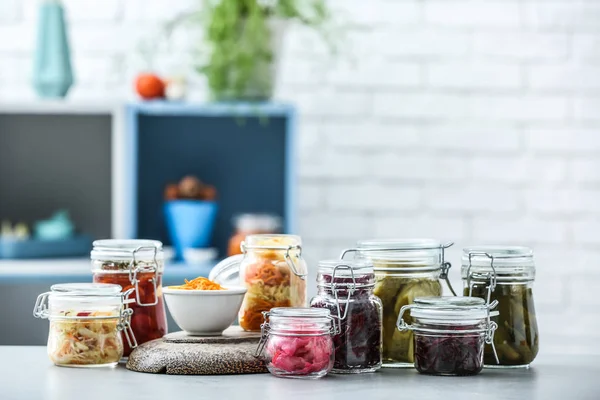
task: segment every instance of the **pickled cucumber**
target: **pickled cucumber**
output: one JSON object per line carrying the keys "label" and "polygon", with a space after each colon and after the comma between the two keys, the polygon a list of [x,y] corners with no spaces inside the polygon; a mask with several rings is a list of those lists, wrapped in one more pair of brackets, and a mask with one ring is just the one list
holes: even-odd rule
{"label": "pickled cucumber", "polygon": [[[532,289],[525,284],[498,284],[491,296],[491,300],[498,300],[499,304],[496,309],[500,315],[492,319],[497,322],[498,327],[494,335],[494,344],[500,361],[499,365],[512,366],[528,365],[534,360],[539,350],[539,333],[535,313]],[[472,285],[472,296],[479,297],[486,299],[487,295],[486,283],[480,283]],[[484,353],[484,363],[488,365],[497,365],[491,345],[486,345]],[[469,295],[469,288],[464,288],[464,295]]]}
{"label": "pickled cucumber", "polygon": [[[431,296],[439,296],[443,293],[440,282],[434,278],[414,278],[399,276],[395,273],[389,273],[378,271],[376,275],[376,282],[374,292],[382,301],[383,305],[383,355],[384,363],[396,362],[405,363],[414,363],[413,331],[402,332],[397,329],[396,324],[401,307],[412,303],[416,297]],[[410,316],[405,313],[404,320],[408,323],[412,322]]]}

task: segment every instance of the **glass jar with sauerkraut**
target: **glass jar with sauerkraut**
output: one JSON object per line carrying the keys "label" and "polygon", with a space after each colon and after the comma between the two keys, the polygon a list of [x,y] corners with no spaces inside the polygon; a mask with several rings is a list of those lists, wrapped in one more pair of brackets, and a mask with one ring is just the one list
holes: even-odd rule
{"label": "glass jar with sauerkraut", "polygon": [[[348,253],[354,253],[356,258],[370,260],[374,266],[375,276],[374,294],[381,300],[383,308],[382,333],[383,353],[383,367],[412,367],[414,363],[414,336],[412,331],[399,331],[396,326],[399,313],[402,307],[413,303],[415,297],[436,296],[442,296],[442,290],[441,280],[445,279],[450,287],[447,275],[450,264],[444,260],[444,250],[452,244],[443,245],[438,241],[430,239],[390,239],[388,240],[371,240],[359,241],[356,248],[344,250],[341,259]],[[411,318],[408,314],[404,318],[407,324],[411,324]]]}
{"label": "glass jar with sauerkraut", "polygon": [[133,310],[128,308],[126,299],[129,292],[121,293],[121,286],[108,284],[59,284],[51,286],[51,291],[38,296],[33,312],[35,318],[49,319],[50,325],[47,349],[49,357],[55,365],[73,367],[106,367],[115,366],[123,356],[124,346],[121,335],[122,331],[129,346],[133,348],[138,346],[130,326],[130,321]]}
{"label": "glass jar with sauerkraut", "polygon": [[[134,310],[131,325],[137,339],[140,344],[163,337],[167,332],[167,320],[162,291],[162,280],[164,268],[164,257],[161,242],[152,240],[111,240],[99,240],[94,242],[91,254],[93,278],[94,283],[104,283],[120,285],[124,292],[130,292],[130,296],[133,301],[130,306]],[[132,350],[125,341],[124,355],[128,357]]]}
{"label": "glass jar with sauerkraut", "polygon": [[532,249],[526,247],[514,246],[478,246],[465,248],[463,252],[461,273],[464,285],[464,295],[482,298],[489,302],[497,301],[499,314],[494,320],[498,326],[494,336],[493,346],[489,344],[485,345],[484,360],[486,367],[514,368],[527,367],[535,358],[539,350],[539,333],[533,296],[533,284],[535,277],[535,268]]}
{"label": "glass jar with sauerkraut", "polygon": [[225,286],[233,284],[240,284],[248,288],[238,317],[239,325],[246,331],[260,332],[264,312],[276,307],[305,307],[307,295],[306,277],[307,273],[307,267],[302,255],[301,239],[297,236],[291,235],[249,235],[241,245],[242,254],[229,257],[215,266],[209,275],[209,279]]}

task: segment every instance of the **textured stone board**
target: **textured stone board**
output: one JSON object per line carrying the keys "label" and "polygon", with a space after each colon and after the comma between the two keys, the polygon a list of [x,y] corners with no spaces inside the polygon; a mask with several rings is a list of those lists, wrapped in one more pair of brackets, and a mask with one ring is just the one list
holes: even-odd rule
{"label": "textured stone board", "polygon": [[163,338],[142,344],[132,352],[126,366],[131,371],[151,373],[159,373],[175,375],[215,375],[261,373],[268,372],[263,361],[253,356],[260,338],[259,333],[246,333],[235,327],[224,332],[223,336],[200,337],[196,336],[189,336],[182,332],[178,332],[167,335]]}

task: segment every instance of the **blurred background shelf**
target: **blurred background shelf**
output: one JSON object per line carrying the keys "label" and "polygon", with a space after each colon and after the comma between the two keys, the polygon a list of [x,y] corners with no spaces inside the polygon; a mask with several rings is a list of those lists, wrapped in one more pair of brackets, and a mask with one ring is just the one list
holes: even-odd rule
{"label": "blurred background shelf", "polygon": [[[27,282],[27,284],[44,284],[48,286],[55,283],[74,282],[90,282],[92,278],[90,258],[43,259],[19,260],[0,260],[0,284],[13,284]],[[201,264],[172,263],[166,265],[163,280],[163,285],[180,285],[184,279],[192,279],[201,275],[206,277],[217,261],[212,261]]]}
{"label": "blurred background shelf", "polygon": [[[68,282],[91,282],[92,278],[90,259],[86,258],[33,260],[0,260],[0,299],[7,306],[0,309],[0,318],[4,321],[12,321],[3,325],[0,334],[0,345],[42,345],[47,341],[48,333],[48,325],[36,320],[31,314],[36,297],[41,293],[48,291],[50,286],[54,284]],[[163,280],[163,286],[178,285],[182,283],[185,278],[192,279],[201,275],[206,276],[217,261],[198,265],[188,265],[180,263],[166,265]],[[167,310],[168,325],[171,332],[179,329]]]}
{"label": "blurred background shelf", "polygon": [[79,114],[88,115],[110,115],[116,112],[122,107],[122,103],[109,101],[102,101],[90,102],[67,100],[34,100],[30,101],[18,101],[10,102],[0,101],[0,114],[16,114],[47,115],[57,114],[58,115],[75,115]]}
{"label": "blurred background shelf", "polygon": [[[163,214],[164,190],[166,183],[176,182],[186,175],[193,175],[217,188],[219,210],[211,246],[219,249],[219,258],[224,258],[228,241],[233,232],[232,219],[237,213],[260,212],[281,215],[284,232],[295,232],[296,226],[295,109],[287,104],[272,103],[256,104],[235,103],[213,104],[156,102],[130,103],[34,102],[0,104],[0,193],[9,195],[0,195],[0,218],[30,224],[60,209],[67,209],[76,227],[94,238],[137,238],[158,239],[170,245]],[[21,316],[30,314],[37,295],[48,290],[51,284],[66,282],[87,282],[91,280],[90,262],[88,257],[64,259],[0,260],[0,301],[11,305],[0,310],[0,318],[5,321],[17,321],[0,330],[0,344],[44,344],[47,338],[47,324]],[[207,276],[214,262],[198,265],[166,264],[163,285],[174,285],[201,275]],[[178,329],[169,316],[170,330]]]}
{"label": "blurred background shelf", "polygon": [[127,109],[127,122],[128,142],[125,146],[130,156],[124,184],[128,193],[126,211],[128,218],[125,236],[160,240],[167,245],[171,245],[162,213],[164,187],[169,183],[176,182],[185,175],[194,175],[203,181],[216,187],[218,194],[218,212],[212,245],[218,249],[221,257],[225,256],[228,241],[233,233],[232,218],[241,213],[267,213],[282,216],[284,232],[293,232],[295,228],[295,170],[294,166],[295,136],[295,115],[293,107],[285,104],[269,103],[261,104],[233,103],[199,104],[156,102],[130,104]]}

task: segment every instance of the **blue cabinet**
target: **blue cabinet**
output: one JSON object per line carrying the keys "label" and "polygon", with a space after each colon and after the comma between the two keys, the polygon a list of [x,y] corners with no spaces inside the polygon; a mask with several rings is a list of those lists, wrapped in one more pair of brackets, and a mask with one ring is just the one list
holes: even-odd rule
{"label": "blue cabinet", "polygon": [[247,212],[264,212],[277,214],[283,217],[285,232],[295,232],[296,175],[295,170],[295,113],[293,107],[283,104],[209,104],[205,105],[184,103],[150,102],[127,105],[127,159],[125,167],[126,181],[125,187],[132,193],[124,197],[127,204],[127,236],[162,240],[166,245],[170,244],[163,214],[163,193],[166,184],[176,182],[186,175],[193,175],[217,188],[219,210],[212,243],[224,255],[228,240],[233,231],[232,218],[237,214]]}

